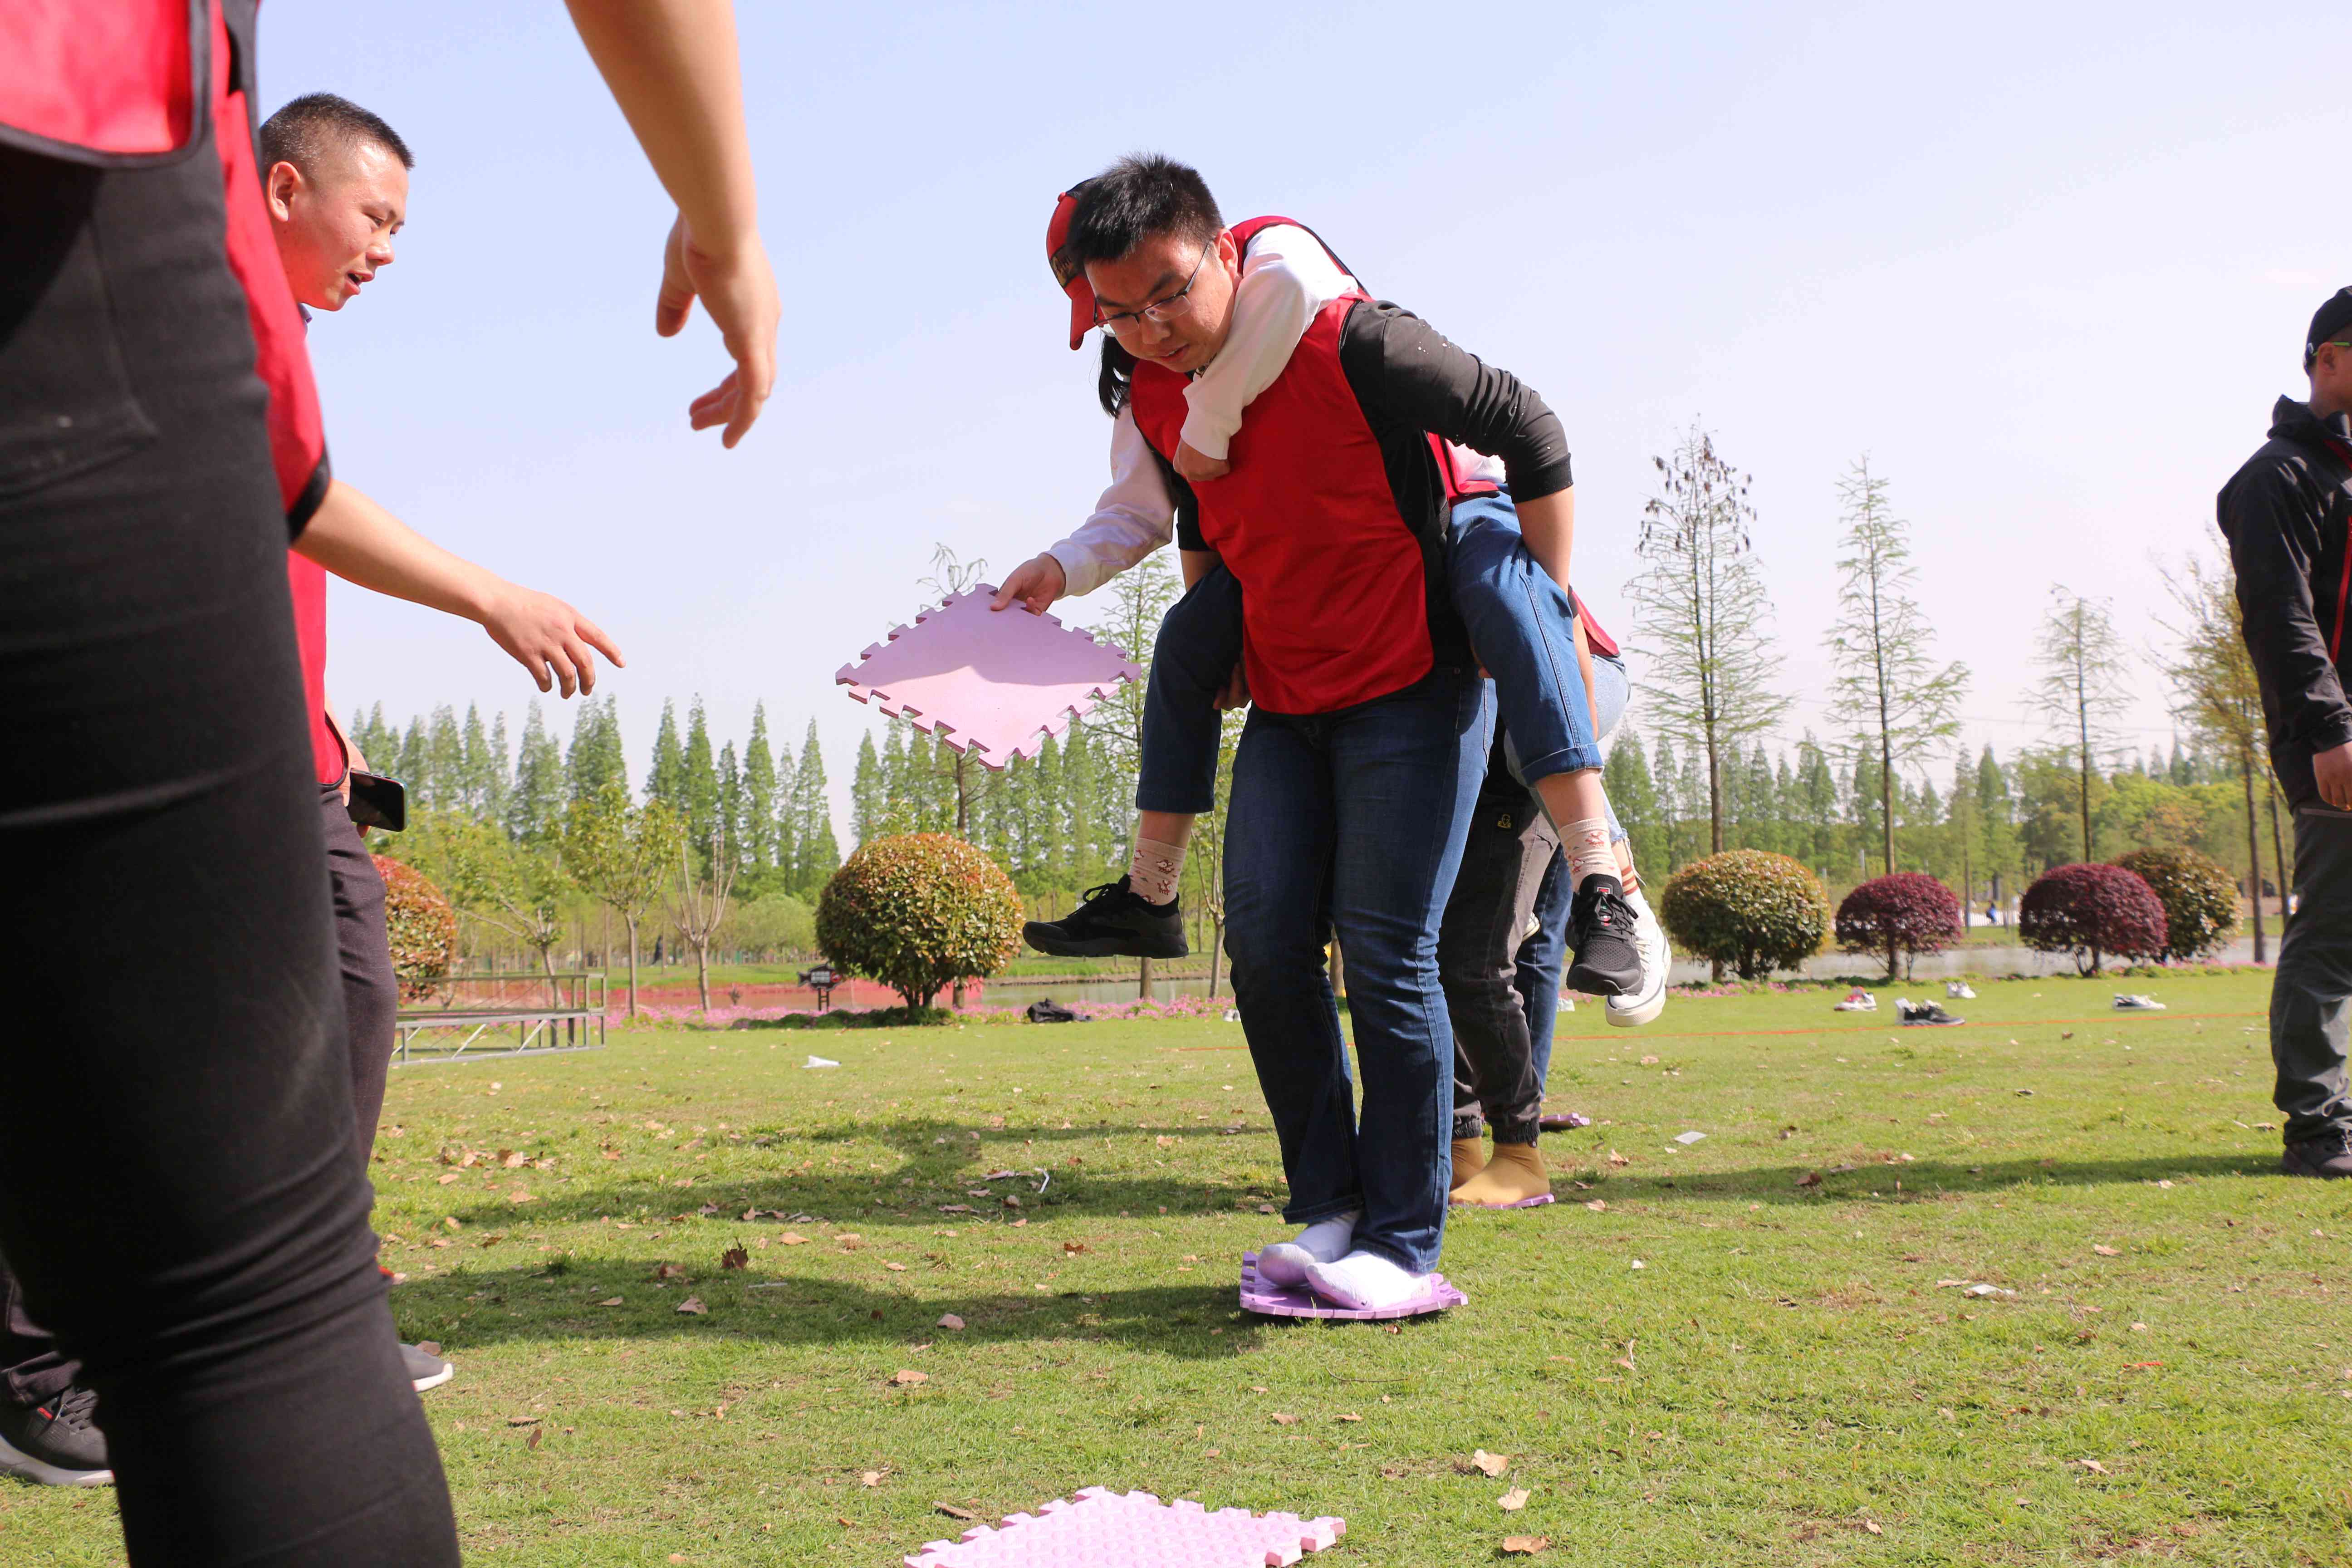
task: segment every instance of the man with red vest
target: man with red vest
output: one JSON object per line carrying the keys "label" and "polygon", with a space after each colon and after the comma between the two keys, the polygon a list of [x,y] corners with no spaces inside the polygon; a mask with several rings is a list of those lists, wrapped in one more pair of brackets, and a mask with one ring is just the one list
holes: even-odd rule
{"label": "man with red vest", "polygon": [[[1568,459],[1557,421],[1529,389],[1456,348],[1414,317],[1349,289],[1319,310],[1233,439],[1231,474],[1192,488],[1173,469],[1187,417],[1186,378],[1216,360],[1231,335],[1242,252],[1272,218],[1226,227],[1199,174],[1165,158],[1128,159],[1066,196],[1055,267],[1095,324],[1107,326],[1103,400],[1115,413],[1116,501],[1165,538],[1173,513],[1195,595],[1214,587],[1200,558],[1211,552],[1242,600],[1242,658],[1254,706],[1235,763],[1227,861],[1228,933],[1237,999],[1284,1151],[1298,1241],[1266,1249],[1335,1300],[1374,1310],[1427,1301],[1444,1219],[1453,1044],[1433,960],[1437,924],[1485,762],[1488,730],[1485,688],[1446,589],[1450,563],[1467,557],[1451,503],[1474,490],[1451,459],[1451,441],[1507,459],[1529,548],[1564,566],[1570,521]],[[1591,810],[1571,788],[1559,789],[1568,826],[1615,887],[1587,716],[1528,763],[1538,784],[1589,783]],[[1364,1082],[1360,1128],[1320,950],[1335,931],[1349,958],[1349,996]],[[1529,663],[1522,691],[1560,713],[1585,710],[1571,651]],[[1560,589],[1545,584],[1561,626],[1573,620]]]}
{"label": "man with red vest", "polygon": [[2259,685],[2273,763],[2294,812],[2294,910],[2279,952],[2270,1013],[2277,1108],[2284,1114],[2283,1168],[2291,1175],[2352,1178],[2352,1085],[2347,1085],[2347,1017],[2352,1017],[2352,701],[2347,701],[2344,661],[2347,614],[2352,614],[2352,287],[2323,302],[2308,326],[2301,360],[2309,382],[2308,402],[2278,399],[2267,441],[2221,490],[2217,510],[2234,568],[2245,644]]}

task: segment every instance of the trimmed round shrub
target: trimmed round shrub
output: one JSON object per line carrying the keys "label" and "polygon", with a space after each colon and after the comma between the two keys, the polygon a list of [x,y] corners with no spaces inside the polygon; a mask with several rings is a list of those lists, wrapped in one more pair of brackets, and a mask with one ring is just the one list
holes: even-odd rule
{"label": "trimmed round shrub", "polygon": [[1694,863],[1669,880],[1658,912],[1678,947],[1686,952],[1735,967],[1741,979],[1755,980],[1774,969],[1798,965],[1822,947],[1830,920],[1829,898],[1818,879],[1801,862],[1779,854],[1747,849],[1726,852]]}
{"label": "trimmed round shrub", "polygon": [[886,837],[863,846],[835,872],[822,892],[814,922],[818,946],[837,968],[879,981],[898,991],[910,1007],[929,1007],[940,989],[959,980],[987,976],[1019,951],[1023,916],[1021,901],[1010,878],[988,855],[961,838],[937,833]]}
{"label": "trimmed round shrub", "polygon": [[2117,865],[2078,863],[2054,867],[2033,883],[2021,900],[2017,931],[2021,941],[2037,951],[2073,953],[2081,974],[2098,974],[2105,955],[2151,959],[2167,948],[2168,937],[2164,907],[2147,883],[2134,872]]}
{"label": "trimmed round shrub", "polygon": [[1842,952],[1880,953],[1887,960],[1887,979],[1907,978],[1916,954],[1939,952],[1963,940],[1964,933],[1958,897],[1938,879],[1923,872],[1894,873],[1860,884],[1839,903],[1835,918],[1835,936]]}
{"label": "trimmed round shrub", "polygon": [[415,1002],[429,996],[447,975],[455,958],[457,921],[449,901],[436,885],[409,865],[380,855],[373,858],[386,887],[386,915],[392,958],[402,1001]]}
{"label": "trimmed round shrub", "polygon": [[2167,942],[2160,962],[2197,959],[2220,947],[2237,922],[2238,886],[2222,865],[2192,848],[2152,848],[2137,849],[2119,858],[2115,864],[2135,873],[2149,885],[2165,911]]}

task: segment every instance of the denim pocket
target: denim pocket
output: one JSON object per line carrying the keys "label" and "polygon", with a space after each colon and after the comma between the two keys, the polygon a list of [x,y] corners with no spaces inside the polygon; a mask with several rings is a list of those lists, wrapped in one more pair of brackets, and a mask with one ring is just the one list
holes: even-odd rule
{"label": "denim pocket", "polygon": [[22,497],[115,460],[156,439],[159,434],[134,394],[121,351],[93,225],[53,207],[42,212],[10,200],[0,216],[0,500]]}

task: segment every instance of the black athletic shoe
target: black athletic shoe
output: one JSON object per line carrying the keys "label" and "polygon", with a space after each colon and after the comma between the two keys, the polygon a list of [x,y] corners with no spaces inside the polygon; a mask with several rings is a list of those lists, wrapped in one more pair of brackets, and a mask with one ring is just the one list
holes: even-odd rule
{"label": "black athletic shoe", "polygon": [[2352,1177],[2352,1131],[2339,1129],[2316,1138],[2286,1143],[2281,1167],[2285,1174],[2331,1179]]}
{"label": "black athletic shoe", "polygon": [[1954,1026],[1963,1024],[1967,1020],[1950,1014],[1938,1004],[1931,1001],[1916,1005],[1906,999],[1898,999],[1897,1007],[1900,1024],[1904,1026]]}
{"label": "black athletic shoe", "polygon": [[1190,952],[1177,899],[1161,905],[1150,904],[1131,890],[1127,876],[1116,882],[1091,889],[1079,907],[1059,921],[1029,921],[1024,927],[1024,937],[1031,947],[1051,955],[1069,957],[1120,956],[1181,959]]}
{"label": "black athletic shoe", "polygon": [[0,1403],[0,1470],[41,1485],[95,1486],[112,1483],[105,1439],[94,1423],[95,1394],[86,1389],[73,1386],[56,1398],[32,1408]]}
{"label": "black athletic shoe", "polygon": [[1569,939],[1577,958],[1565,978],[1569,989],[1606,997],[1628,994],[1640,989],[1644,973],[1636,933],[1636,917],[1617,878],[1598,874],[1586,879],[1577,890],[1571,905]]}

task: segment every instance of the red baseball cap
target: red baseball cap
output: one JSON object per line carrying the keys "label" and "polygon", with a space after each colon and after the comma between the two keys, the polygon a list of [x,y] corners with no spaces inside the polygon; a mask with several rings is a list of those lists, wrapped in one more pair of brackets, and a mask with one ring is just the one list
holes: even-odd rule
{"label": "red baseball cap", "polygon": [[1097,309],[1096,299],[1082,265],[1067,256],[1070,229],[1079,196],[1093,182],[1088,179],[1060,195],[1046,236],[1049,264],[1057,281],[1072,302],[1069,347],[1074,351],[1081,347],[1086,333],[1096,324]]}

